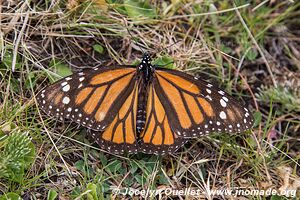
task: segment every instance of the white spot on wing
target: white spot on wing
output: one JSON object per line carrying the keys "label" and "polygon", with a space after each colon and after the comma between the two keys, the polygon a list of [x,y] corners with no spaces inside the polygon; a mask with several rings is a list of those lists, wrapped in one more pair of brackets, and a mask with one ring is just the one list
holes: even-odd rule
{"label": "white spot on wing", "polygon": [[206,94],[206,98],[210,100],[211,102],[212,100],[211,96],[207,95]]}
{"label": "white spot on wing", "polygon": [[224,96],[222,98],[227,102],[228,102],[228,98]]}
{"label": "white spot on wing", "polygon": [[220,105],[221,103],[222,107],[226,107],[227,105],[227,103],[222,99],[220,99]]}
{"label": "white spot on wing", "polygon": [[66,92],[70,90],[70,85],[68,84],[66,85],[62,88],[63,91]]}
{"label": "white spot on wing", "polygon": [[225,112],[223,111],[221,111],[219,116],[220,116],[221,119],[226,119],[227,117]]}
{"label": "white spot on wing", "polygon": [[64,97],[62,102],[65,104],[68,104],[70,102],[70,98],[68,97]]}
{"label": "white spot on wing", "polygon": [[67,82],[63,82],[62,84],[61,82],[61,86],[64,86],[68,84]]}
{"label": "white spot on wing", "polygon": [[220,91],[222,90],[218,91],[219,94],[224,95],[225,94],[224,91]]}

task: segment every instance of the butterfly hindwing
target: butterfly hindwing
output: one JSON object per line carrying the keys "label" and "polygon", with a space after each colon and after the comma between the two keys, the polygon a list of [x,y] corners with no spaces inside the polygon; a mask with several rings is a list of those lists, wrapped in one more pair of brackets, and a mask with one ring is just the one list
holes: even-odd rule
{"label": "butterfly hindwing", "polygon": [[158,95],[166,110],[170,121],[170,125],[175,133],[182,137],[195,137],[213,132],[242,132],[252,127],[253,119],[246,108],[242,107],[237,101],[225,92],[214,86],[202,80],[196,79],[192,76],[179,71],[164,69],[161,68],[156,70],[153,83]]}
{"label": "butterfly hindwing", "polygon": [[158,97],[157,92],[151,84],[149,91],[148,100],[146,110],[147,115],[146,118],[145,127],[140,137],[141,140],[140,151],[146,153],[162,154],[169,153],[173,152],[184,144],[188,140],[178,136],[171,128],[169,122],[169,116],[167,116],[166,111],[162,104],[161,100]]}
{"label": "butterfly hindwing", "polygon": [[104,67],[99,69],[97,68],[86,70],[80,73],[76,73],[57,82],[49,86],[37,95],[37,100],[41,108],[47,113],[53,116],[70,119],[84,126],[94,130],[103,130],[110,124],[133,89],[135,85],[135,81],[132,81],[136,75],[136,71],[135,68],[114,67]]}

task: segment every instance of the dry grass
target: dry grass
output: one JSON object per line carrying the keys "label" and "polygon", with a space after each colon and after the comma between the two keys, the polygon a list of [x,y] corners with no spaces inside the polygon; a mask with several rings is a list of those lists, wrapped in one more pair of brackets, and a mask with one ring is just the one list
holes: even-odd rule
{"label": "dry grass", "polygon": [[[269,1],[234,4],[226,1],[211,2],[205,1],[188,1],[184,4],[180,1],[153,1],[149,4],[133,4],[137,1],[128,1],[124,4],[120,1],[81,1],[77,0],[59,1],[10,1],[0,1],[0,128],[0,152],[5,148],[7,136],[17,132],[26,132],[31,138],[34,149],[33,158],[18,182],[9,177],[2,178],[0,164],[0,194],[14,193],[25,199],[44,199],[58,192],[59,199],[103,199],[118,198],[132,199],[128,196],[112,194],[113,190],[125,191],[127,187],[139,191],[146,190],[191,189],[205,191],[199,197],[227,199],[237,199],[232,195],[213,195],[208,192],[217,189],[245,188],[274,189],[280,191],[287,189],[299,189],[300,106],[300,50],[299,46],[300,30],[299,11],[300,3]],[[140,59],[145,50],[158,58],[164,57],[173,60],[172,67],[194,74],[216,83],[247,104],[255,115],[256,124],[252,132],[235,135],[221,134],[192,140],[175,154],[162,157],[142,154],[126,156],[117,156],[104,152],[91,143],[84,128],[68,122],[64,123],[48,118],[36,106],[35,94],[45,86],[67,74],[89,67],[119,64],[131,64]],[[192,199],[198,197],[181,195],[162,195],[164,199]],[[266,196],[243,196],[248,199],[266,199]],[[272,198],[284,198],[273,195]]]}

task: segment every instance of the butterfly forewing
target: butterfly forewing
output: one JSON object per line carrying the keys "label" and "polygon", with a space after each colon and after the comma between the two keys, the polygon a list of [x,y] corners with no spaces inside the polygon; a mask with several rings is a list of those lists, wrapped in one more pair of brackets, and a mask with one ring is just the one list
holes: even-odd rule
{"label": "butterfly forewing", "polygon": [[123,104],[132,91],[135,86],[135,81],[132,81],[136,74],[135,68],[113,67],[104,67],[100,69],[90,69],[67,77],[57,82],[43,90],[37,97],[38,102],[41,108],[48,114],[62,118],[68,118],[81,124],[86,127],[96,130],[104,130],[113,120]]}
{"label": "butterfly forewing", "polygon": [[182,137],[197,137],[197,136],[214,132],[228,132],[233,133],[242,132],[252,127],[253,119],[249,113],[248,109],[242,106],[232,97],[222,90],[202,80],[195,79],[194,77],[179,71],[164,69],[157,69],[155,73],[156,77],[153,83],[159,97],[164,107],[167,111],[172,130]]}

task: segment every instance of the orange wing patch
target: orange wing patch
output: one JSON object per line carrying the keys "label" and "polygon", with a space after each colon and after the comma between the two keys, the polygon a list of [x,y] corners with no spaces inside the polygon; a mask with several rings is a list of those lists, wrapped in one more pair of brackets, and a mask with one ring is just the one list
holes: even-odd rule
{"label": "orange wing patch", "polygon": [[[168,120],[164,120],[164,129],[165,135],[164,144],[166,145],[170,145],[174,144],[174,137],[170,128]],[[176,136],[174,133],[175,137],[176,137]]]}
{"label": "orange wing patch", "polygon": [[60,103],[63,95],[63,93],[61,92],[57,94],[54,99],[54,104],[57,105]]}
{"label": "orange wing patch", "polygon": [[163,137],[161,128],[158,126],[157,128],[154,136],[152,142],[154,145],[161,145],[162,143],[162,141]]}
{"label": "orange wing patch", "polygon": [[50,90],[48,95],[47,96],[47,100],[49,101],[54,98],[57,94],[57,92],[58,92],[60,88],[54,88]]}
{"label": "orange wing patch", "polygon": [[235,111],[236,115],[238,118],[238,119],[242,119],[243,118],[239,110],[236,106],[232,105],[233,110]]}
{"label": "orange wing patch", "polygon": [[172,104],[175,110],[179,120],[181,126],[186,129],[190,127],[191,127],[192,123],[190,118],[184,105],[183,101],[177,88],[174,87],[174,86],[164,79],[162,77],[158,76],[158,80],[159,80],[161,86],[168,97],[169,100]]}
{"label": "orange wing patch", "polygon": [[115,125],[117,121],[117,117],[116,117],[111,124],[104,132],[102,135],[102,138],[107,141],[112,141],[113,137],[112,139],[114,126]]}
{"label": "orange wing patch", "polygon": [[104,132],[102,135],[102,139],[118,144],[126,143],[129,144],[133,144],[136,140],[136,122],[135,122],[136,112],[133,112],[136,110],[137,104],[137,86],[128,97],[120,109],[119,113],[117,115],[109,126]]}
{"label": "orange wing patch", "polygon": [[163,145],[173,145],[175,141],[175,139],[171,130],[165,110],[157,95],[155,91],[151,88],[149,93],[147,109],[146,126],[144,130],[141,134],[141,138],[142,138],[144,143],[156,145],[156,146]]}
{"label": "orange wing patch", "polygon": [[198,124],[202,123],[204,119],[203,115],[195,100],[192,96],[185,93],[183,93],[183,95],[187,103],[187,104],[192,116],[195,123]]}
{"label": "orange wing patch", "polygon": [[92,91],[93,89],[92,87],[88,87],[86,88],[85,88],[78,93],[75,100],[75,104],[79,105],[80,104],[85,100]]}
{"label": "orange wing patch", "polygon": [[101,121],[105,118],[108,111],[111,107],[113,102],[115,102],[116,99],[121,91],[128,86],[129,83],[133,76],[133,74],[130,74],[125,76],[118,81],[113,83],[109,88],[109,89],[102,102],[95,115],[96,122],[97,121]]}
{"label": "orange wing patch", "polygon": [[120,119],[123,119],[127,113],[130,108],[132,99],[133,99],[133,97],[135,94],[133,91],[124,103],[122,109],[120,109],[119,114]]}
{"label": "orange wing patch", "polygon": [[203,98],[200,97],[196,99],[198,100],[198,101],[202,107],[207,116],[212,117],[215,115],[214,111],[211,105],[208,101]]}
{"label": "orange wing patch", "polygon": [[[84,107],[84,111],[88,114],[90,114],[94,111],[102,97],[107,87],[108,86],[104,86],[97,88],[93,93],[87,102]],[[87,95],[87,92],[86,93]]]}
{"label": "orange wing patch", "polygon": [[154,93],[154,107],[155,105],[157,119],[159,123],[163,123],[162,122],[165,116],[165,111],[159,99],[158,98],[156,93]]}
{"label": "orange wing patch", "polygon": [[235,115],[231,109],[227,109],[226,111],[228,116],[229,116],[229,119],[234,122],[235,120]]}
{"label": "orange wing patch", "polygon": [[124,133],[122,127],[123,127],[123,123],[120,123],[116,129],[114,133],[113,142],[119,144],[123,143],[124,141]]}
{"label": "orange wing patch", "polygon": [[176,75],[167,72],[161,71],[156,72],[161,76],[162,76],[176,85],[181,88],[185,90],[195,94],[199,94],[200,93],[200,89],[193,83]]}
{"label": "orange wing patch", "polygon": [[[146,143],[150,143],[152,138],[153,133],[154,135],[155,123],[154,117],[152,114],[151,119],[149,122],[149,124],[146,129],[146,131],[145,129],[141,135],[141,138],[142,136],[144,142]],[[150,119],[146,119],[147,122]]]}
{"label": "orange wing patch", "polygon": [[121,77],[125,75],[127,75],[135,71],[135,69],[129,68],[127,69],[118,69],[107,71],[95,76],[91,79],[90,84],[95,85],[96,85],[108,82]]}
{"label": "orange wing patch", "polygon": [[132,120],[132,116],[130,114],[129,117],[126,119],[125,124],[125,130],[126,134],[125,135],[125,139],[126,143],[133,144],[135,142],[136,138],[135,139],[135,134],[133,134],[132,130],[135,130],[135,128],[134,124]]}

